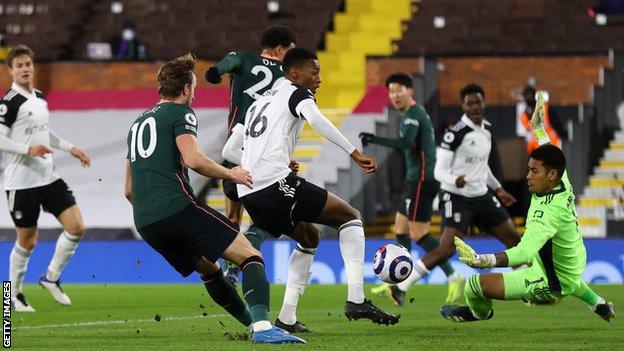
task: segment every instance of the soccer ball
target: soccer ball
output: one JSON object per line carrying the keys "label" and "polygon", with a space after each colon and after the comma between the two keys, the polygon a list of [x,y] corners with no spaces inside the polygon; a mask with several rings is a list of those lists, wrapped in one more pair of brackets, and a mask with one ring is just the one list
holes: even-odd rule
{"label": "soccer ball", "polygon": [[411,274],[413,267],[413,262],[410,254],[405,247],[395,244],[387,244],[378,249],[373,259],[373,269],[378,278],[387,283],[394,284],[402,282]]}

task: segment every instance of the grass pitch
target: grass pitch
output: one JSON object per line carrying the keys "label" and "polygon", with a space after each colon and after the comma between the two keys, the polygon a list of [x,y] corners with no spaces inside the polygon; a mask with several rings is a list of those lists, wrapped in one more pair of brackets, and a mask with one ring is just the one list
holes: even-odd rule
{"label": "grass pitch", "polygon": [[[377,326],[366,320],[348,321],[343,314],[346,286],[309,286],[299,305],[299,319],[312,329],[313,333],[300,335],[308,341],[308,345],[254,345],[248,340],[249,334],[247,330],[213,303],[201,285],[67,285],[63,287],[73,300],[73,306],[61,307],[39,286],[25,286],[24,293],[37,311],[31,314],[14,312],[12,316],[12,348],[23,350],[253,350],[276,349],[342,350],[545,350],[621,350],[624,344],[624,318],[607,323],[589,311],[581,301],[570,297],[553,306],[526,307],[522,302],[494,302],[494,319],[488,321],[458,324],[442,319],[439,312],[446,294],[446,286],[416,286],[410,291],[406,305],[402,308],[394,307],[388,299],[373,297],[373,301],[381,307],[402,315],[401,322],[394,326]],[[615,303],[616,313],[624,308],[624,286],[595,286],[596,292]],[[272,321],[277,316],[284,290],[284,286],[272,286]]]}

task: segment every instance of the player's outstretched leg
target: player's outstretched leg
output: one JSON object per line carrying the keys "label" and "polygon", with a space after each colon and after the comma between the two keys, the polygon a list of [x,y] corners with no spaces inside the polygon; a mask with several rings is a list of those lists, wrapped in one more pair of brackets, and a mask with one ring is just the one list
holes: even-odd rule
{"label": "player's outstretched leg", "polygon": [[493,315],[492,304],[492,300],[484,296],[480,280],[480,274],[475,274],[469,278],[466,284],[464,295],[465,295],[467,306],[454,305],[446,305],[441,308],[441,315],[445,318],[457,322],[466,322],[490,319]]}
{"label": "player's outstretched leg", "polygon": [[578,288],[576,288],[572,295],[578,298],[586,303],[590,309],[603,319],[608,322],[615,317],[615,313],[614,306],[611,302],[608,302],[603,298],[599,296],[582,280]]}
{"label": "player's outstretched leg", "polygon": [[250,310],[252,322],[252,341],[256,343],[267,343],[271,344],[292,343],[306,343],[305,340],[290,334],[282,329],[274,327],[268,319],[270,303],[270,289],[265,270],[264,263],[259,251],[252,247],[248,240],[240,233],[223,253],[225,259],[238,263],[243,274],[242,286],[244,295]]}
{"label": "player's outstretched leg", "polygon": [[365,318],[379,324],[395,324],[399,322],[400,317],[387,313],[373,305],[371,301],[365,298],[363,282],[365,236],[359,212],[347,203],[333,194],[328,192],[326,203],[316,222],[322,224],[330,226],[338,230],[340,250],[344,261],[348,288],[348,295],[345,307],[345,315],[349,320]]}
{"label": "player's outstretched leg", "polygon": [[221,268],[217,265],[208,261],[207,259],[201,258],[197,263],[197,270],[200,274],[205,287],[207,291],[213,300],[246,327],[250,327],[252,322],[250,312],[246,304],[240,296],[233,285],[226,279]]}

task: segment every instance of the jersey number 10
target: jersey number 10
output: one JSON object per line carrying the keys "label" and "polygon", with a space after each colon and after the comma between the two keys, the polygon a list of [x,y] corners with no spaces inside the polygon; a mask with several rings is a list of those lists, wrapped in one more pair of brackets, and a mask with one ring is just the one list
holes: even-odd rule
{"label": "jersey number 10", "polygon": [[[131,128],[130,159],[131,163],[135,161],[137,152],[141,158],[146,158],[152,155],[155,150],[157,142],[156,121],[154,117],[150,117],[141,122],[134,123]],[[144,142],[143,138],[146,127],[149,127],[149,139],[147,148],[144,148]]]}

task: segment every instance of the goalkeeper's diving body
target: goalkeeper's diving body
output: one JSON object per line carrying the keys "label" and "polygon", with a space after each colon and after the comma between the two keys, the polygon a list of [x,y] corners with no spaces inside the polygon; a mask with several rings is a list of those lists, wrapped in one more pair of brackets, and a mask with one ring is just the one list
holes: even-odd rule
{"label": "goalkeeper's diving body", "polygon": [[492,299],[505,300],[526,300],[536,303],[551,303],[571,295],[585,302],[591,310],[607,321],[615,316],[614,305],[598,295],[581,279],[586,265],[586,251],[578,224],[575,206],[575,197],[565,169],[565,157],[560,149],[550,143],[547,135],[542,128],[543,104],[542,92],[538,92],[537,105],[531,121],[535,135],[541,146],[534,150],[529,161],[527,179],[532,198],[527,216],[526,231],[518,245],[496,254],[476,254],[472,248],[457,237],[454,240],[461,261],[474,268],[511,267],[527,264],[528,268],[502,273],[476,274],[469,278],[465,288],[465,295],[467,306],[449,305],[442,306],[441,313],[443,317],[458,322],[463,322],[489,319],[493,316]]}

